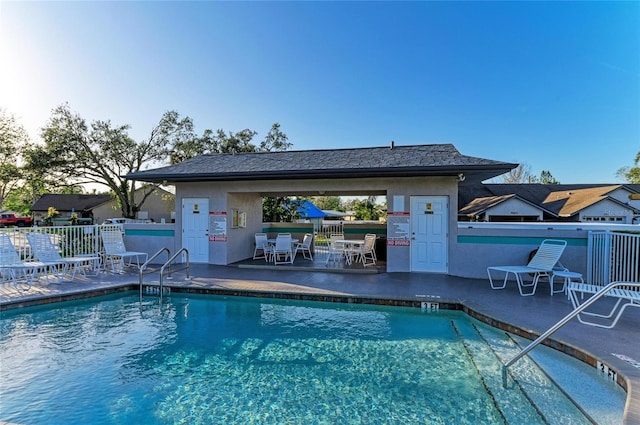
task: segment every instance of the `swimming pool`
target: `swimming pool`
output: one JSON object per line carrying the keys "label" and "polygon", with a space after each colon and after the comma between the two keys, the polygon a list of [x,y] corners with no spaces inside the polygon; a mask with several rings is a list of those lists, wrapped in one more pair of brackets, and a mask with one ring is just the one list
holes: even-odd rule
{"label": "swimming pool", "polygon": [[[572,404],[553,394],[552,415],[529,405],[519,389],[500,389],[500,366],[491,344],[499,350],[510,344],[508,336],[454,311],[426,314],[417,309],[210,296],[173,294],[161,307],[153,297],[141,304],[135,295],[104,297],[92,300],[6,312],[0,322],[0,359],[2,363],[0,391],[0,420],[25,424],[59,424],[80,423],[103,424],[301,424],[412,424],[589,423]],[[531,375],[534,387],[542,387],[540,375]],[[533,373],[524,366],[525,375]]]}

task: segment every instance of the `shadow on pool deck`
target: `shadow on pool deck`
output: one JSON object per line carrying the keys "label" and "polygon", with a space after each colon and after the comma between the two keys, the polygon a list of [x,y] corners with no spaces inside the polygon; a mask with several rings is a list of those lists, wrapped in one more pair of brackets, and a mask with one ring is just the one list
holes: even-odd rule
{"label": "shadow on pool deck", "polygon": [[[185,272],[176,272],[172,280],[165,280],[165,284],[180,291],[209,291],[233,295],[293,297],[340,301],[384,300],[393,302],[408,301],[416,302],[425,301],[459,304],[474,313],[533,334],[542,333],[571,311],[571,304],[561,293],[550,297],[548,284],[542,283],[534,297],[520,297],[514,282],[502,290],[491,290],[487,279],[469,279],[437,274],[405,273],[330,273],[312,270],[243,268],[235,266],[192,265],[190,270],[191,280],[186,280]],[[574,320],[554,334],[551,339],[562,343],[569,349],[576,348],[583,359],[598,359],[611,367],[625,377],[628,395],[624,424],[640,424],[640,369],[636,366],[640,361],[640,309],[627,309],[615,328],[607,330],[583,325]],[[29,291],[18,291],[10,284],[0,284],[0,311],[18,307],[104,294],[121,290],[138,288],[138,274],[128,272],[123,274],[102,273],[96,277],[79,277],[72,283],[54,283],[38,282]],[[145,283],[157,283],[159,279],[156,272],[144,277]],[[636,365],[624,360],[618,356],[625,356],[636,361]]]}

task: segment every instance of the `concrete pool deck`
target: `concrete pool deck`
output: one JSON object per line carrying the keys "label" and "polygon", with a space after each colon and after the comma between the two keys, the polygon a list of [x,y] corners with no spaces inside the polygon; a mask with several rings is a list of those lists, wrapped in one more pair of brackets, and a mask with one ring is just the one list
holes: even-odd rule
{"label": "concrete pool deck", "polygon": [[[232,266],[192,265],[190,271],[191,279],[186,281],[184,272],[177,272],[172,280],[165,280],[165,285],[186,292],[209,292],[229,295],[273,297],[288,297],[343,302],[376,302],[386,304],[399,304],[427,302],[461,305],[472,316],[523,335],[543,333],[572,310],[570,302],[561,293],[550,297],[548,284],[541,283],[535,296],[521,297],[514,282],[510,283],[505,290],[491,290],[487,279],[469,279],[437,274],[403,273],[329,273],[325,271],[283,270],[244,268]],[[600,360],[622,376],[628,393],[624,424],[640,424],[640,309],[627,309],[614,329],[603,329],[583,325],[574,319],[552,336],[551,340],[560,348],[588,362]],[[43,279],[35,284],[27,291],[16,290],[11,283],[0,284],[0,311],[27,306],[99,295],[138,287],[138,273],[113,274],[104,272],[95,277],[77,277],[75,283],[48,283]],[[158,275],[153,273],[145,277],[145,283],[158,282]]]}

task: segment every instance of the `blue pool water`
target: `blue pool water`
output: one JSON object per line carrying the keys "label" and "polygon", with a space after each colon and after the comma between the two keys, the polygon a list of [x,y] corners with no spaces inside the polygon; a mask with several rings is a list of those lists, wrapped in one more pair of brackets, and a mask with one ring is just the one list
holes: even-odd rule
{"label": "blue pool water", "polygon": [[[22,424],[403,424],[501,424],[510,413],[501,412],[493,396],[485,388],[491,384],[477,372],[483,360],[471,358],[475,339],[471,320],[461,312],[448,311],[426,315],[418,309],[381,307],[173,294],[161,307],[155,297],[140,304],[135,296],[122,296],[7,312],[0,321],[0,420]],[[518,412],[524,424],[544,423],[533,408],[529,413],[518,402],[505,409],[502,401],[502,410]],[[501,339],[501,333],[484,326],[483,330]],[[584,423],[582,417],[572,423]]]}

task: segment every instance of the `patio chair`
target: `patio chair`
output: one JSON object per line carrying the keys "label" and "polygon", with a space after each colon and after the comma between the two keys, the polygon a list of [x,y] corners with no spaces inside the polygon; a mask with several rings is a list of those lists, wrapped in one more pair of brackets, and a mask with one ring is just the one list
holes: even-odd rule
{"label": "patio chair", "polygon": [[264,258],[266,262],[270,261],[272,253],[272,248],[268,241],[267,234],[265,233],[256,233],[254,237],[255,239],[255,245],[253,257],[253,260]]}
{"label": "patio chair", "polygon": [[328,255],[325,264],[327,264],[331,261],[336,259],[340,260],[345,256],[344,244],[336,241],[344,240],[344,234],[334,233],[330,235],[328,249]]}
{"label": "patio chair", "polygon": [[292,245],[292,239],[290,235],[279,234],[276,239],[276,242],[273,251],[273,258],[275,264],[293,264],[294,259]]}
{"label": "patio chair", "polygon": [[[44,268],[45,264],[41,262],[29,261],[22,261],[8,234],[0,234],[0,274],[3,281],[7,280],[11,281],[16,289],[28,290],[31,286],[34,278],[40,268]],[[19,282],[24,282],[25,288],[19,288]]]}
{"label": "patio chair", "polygon": [[[521,296],[529,296],[534,295],[536,290],[539,279],[551,275],[559,260],[566,246],[567,242],[563,240],[548,239],[543,241],[533,257],[526,266],[492,266],[487,268],[487,271],[490,283],[492,289],[505,289],[510,274],[514,275]],[[506,273],[502,285],[493,284],[492,272],[499,272]],[[524,282],[523,277],[528,274],[532,275],[533,279],[531,283]],[[531,288],[530,292],[523,292],[523,288]]]}
{"label": "patio chair", "polygon": [[[59,271],[58,277],[61,281],[65,275],[70,272],[71,276],[70,281],[74,280],[77,272],[81,271],[82,274],[86,275],[86,269],[90,267],[94,270],[97,276],[100,258],[98,255],[92,256],[93,255],[66,257],[62,256],[57,246],[53,244],[50,235],[46,233],[26,233],[26,237],[35,259],[50,266],[51,269]],[[62,265],[61,273],[59,270]]]}
{"label": "patio chair", "polygon": [[148,253],[144,252],[130,251],[127,250],[123,239],[122,231],[115,229],[111,229],[107,230],[101,230],[100,233],[104,250],[105,260],[110,265],[112,272],[122,272],[125,265],[125,259],[128,259],[128,266],[132,266],[134,259],[138,268],[140,268],[140,259],[143,258],[143,263],[147,261],[148,257]]}
{"label": "patio chair", "polygon": [[375,265],[377,260],[375,252],[375,243],[377,236],[374,234],[365,234],[364,243],[357,246],[346,248],[345,256],[349,260],[349,264],[351,264],[353,260],[362,262],[363,266],[366,267],[371,265]]}
{"label": "patio chair", "polygon": [[305,259],[313,260],[313,256],[311,251],[311,247],[313,242],[313,235],[307,232],[304,237],[302,242],[296,244],[294,251],[294,257],[296,256],[298,251],[301,251]]}
{"label": "patio chair", "polygon": [[[617,287],[610,290],[603,296],[607,298],[616,298],[615,304],[611,308],[608,313],[602,314],[584,311],[580,313],[577,317],[580,323],[591,326],[609,329],[615,326],[627,307],[640,307],[640,292],[637,288],[632,289],[630,285],[629,287]],[[589,294],[593,296],[602,290],[602,286],[588,284],[577,282],[569,282],[568,287],[569,298],[574,309],[579,307],[585,294]],[[594,321],[584,316],[597,317]]]}

